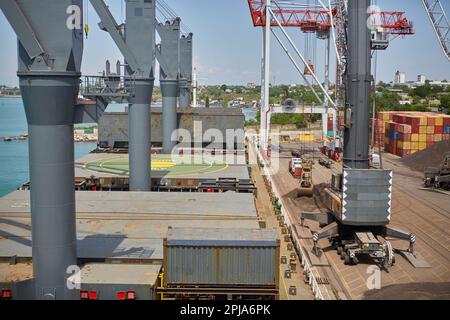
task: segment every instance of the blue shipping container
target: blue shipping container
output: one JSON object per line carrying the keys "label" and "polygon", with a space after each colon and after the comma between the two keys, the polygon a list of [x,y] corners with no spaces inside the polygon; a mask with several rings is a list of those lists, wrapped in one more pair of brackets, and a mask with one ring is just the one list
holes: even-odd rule
{"label": "blue shipping container", "polygon": [[398,132],[392,131],[390,131],[389,134],[389,138],[392,140],[397,140],[398,136]]}

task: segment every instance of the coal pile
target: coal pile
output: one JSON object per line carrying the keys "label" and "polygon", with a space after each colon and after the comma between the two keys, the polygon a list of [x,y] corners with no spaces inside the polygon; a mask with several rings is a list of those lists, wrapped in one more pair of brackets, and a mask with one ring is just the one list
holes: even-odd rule
{"label": "coal pile", "polygon": [[298,208],[303,211],[310,212],[317,212],[319,211],[324,212],[328,211],[325,205],[325,189],[329,187],[329,185],[324,183],[324,184],[315,185],[313,192],[313,197],[299,196],[299,193],[297,189],[293,190],[287,194],[283,196],[283,199],[291,202]]}
{"label": "coal pile", "polygon": [[330,185],[327,183],[323,183],[314,186],[314,200],[318,208],[323,212],[327,212],[328,210],[326,204],[327,198],[328,200],[327,194],[325,190],[330,188]]}
{"label": "coal pile", "polygon": [[390,285],[378,290],[367,291],[364,296],[363,300],[450,300],[450,283],[414,283],[394,285]]}
{"label": "coal pile", "polygon": [[430,167],[439,167],[444,158],[445,153],[450,151],[450,141],[442,141],[444,142],[437,143],[426,149],[415,153],[400,160],[408,167],[413,170],[423,172],[425,168]]}

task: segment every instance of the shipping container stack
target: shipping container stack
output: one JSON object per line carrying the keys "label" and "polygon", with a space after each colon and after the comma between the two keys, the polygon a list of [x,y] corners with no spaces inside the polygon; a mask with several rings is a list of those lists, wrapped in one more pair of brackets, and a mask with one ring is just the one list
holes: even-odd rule
{"label": "shipping container stack", "polygon": [[[381,146],[383,149],[385,145],[385,132],[388,125],[391,120],[392,122],[392,118],[395,113],[396,112],[387,111],[383,111],[385,112],[380,112],[378,113],[378,117],[375,118],[375,147]],[[372,130],[373,118],[372,119],[371,117],[369,127],[370,125],[370,130]],[[372,133],[372,131],[369,132]]]}
{"label": "shipping container stack", "polygon": [[376,124],[380,130],[384,130],[383,141],[385,151],[400,157],[404,157],[430,147],[435,143],[443,141],[450,140],[450,116],[421,112],[379,112]]}

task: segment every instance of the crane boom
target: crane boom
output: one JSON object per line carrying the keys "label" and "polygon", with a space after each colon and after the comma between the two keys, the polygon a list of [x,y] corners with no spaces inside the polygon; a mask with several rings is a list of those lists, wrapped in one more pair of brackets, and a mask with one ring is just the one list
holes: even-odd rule
{"label": "crane boom", "polygon": [[450,61],[450,23],[441,3],[440,0],[422,0],[423,3],[434,30],[437,36],[440,43],[442,49],[448,60]]}

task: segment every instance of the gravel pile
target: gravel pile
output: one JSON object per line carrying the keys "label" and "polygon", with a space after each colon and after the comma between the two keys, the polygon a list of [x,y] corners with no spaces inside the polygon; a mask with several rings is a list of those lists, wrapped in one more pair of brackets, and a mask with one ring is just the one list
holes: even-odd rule
{"label": "gravel pile", "polygon": [[422,172],[427,167],[439,167],[444,158],[444,155],[446,152],[450,152],[450,141],[444,141],[435,144],[427,149],[417,152],[401,160],[406,166],[413,170]]}
{"label": "gravel pile", "polygon": [[372,290],[365,293],[363,300],[450,300],[450,283],[416,283],[393,285],[387,286],[379,290]]}

